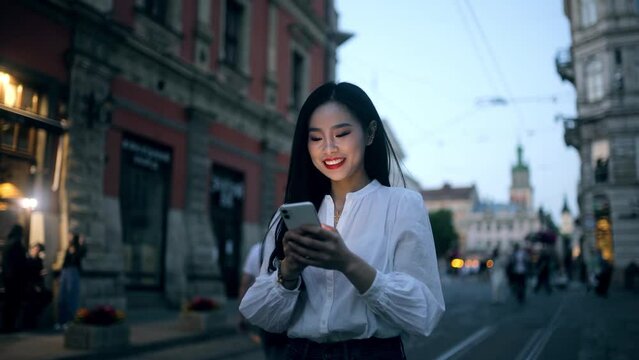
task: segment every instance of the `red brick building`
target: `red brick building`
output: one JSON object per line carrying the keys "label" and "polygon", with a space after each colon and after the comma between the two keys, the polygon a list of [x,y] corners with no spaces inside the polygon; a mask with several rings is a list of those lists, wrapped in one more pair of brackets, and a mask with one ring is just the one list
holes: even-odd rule
{"label": "red brick building", "polygon": [[[4,239],[10,225],[17,221],[29,228],[29,243],[41,242],[47,245],[47,265],[58,268],[69,230],[87,234],[88,254],[83,264],[82,304],[89,305],[107,302],[119,307],[133,306],[136,299],[153,297],[162,303],[176,304],[193,295],[235,296],[243,252],[253,243],[260,240],[269,217],[283,198],[290,145],[296,113],[308,92],[318,85],[334,78],[337,47],[350,36],[338,31],[333,0],[197,0],[35,1],[0,1],[0,239]],[[36,208],[23,199],[37,199]]]}

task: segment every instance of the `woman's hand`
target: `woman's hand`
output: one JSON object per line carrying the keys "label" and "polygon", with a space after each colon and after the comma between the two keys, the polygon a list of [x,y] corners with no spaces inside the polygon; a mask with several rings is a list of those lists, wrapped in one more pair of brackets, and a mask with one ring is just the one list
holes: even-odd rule
{"label": "woman's hand", "polygon": [[299,264],[302,268],[308,266],[312,266],[344,272],[354,260],[353,254],[346,246],[342,238],[335,228],[325,225],[320,226],[303,226],[298,229],[289,230],[284,237],[284,248],[286,259],[290,258],[292,263]]}
{"label": "woman's hand", "polygon": [[370,287],[376,276],[376,270],[358,256],[350,251],[335,228],[325,225],[320,226],[303,226],[299,229],[289,230],[284,236],[286,260],[290,258],[292,263],[298,264],[302,267],[311,266],[341,271],[347,278],[360,293],[365,293]]}

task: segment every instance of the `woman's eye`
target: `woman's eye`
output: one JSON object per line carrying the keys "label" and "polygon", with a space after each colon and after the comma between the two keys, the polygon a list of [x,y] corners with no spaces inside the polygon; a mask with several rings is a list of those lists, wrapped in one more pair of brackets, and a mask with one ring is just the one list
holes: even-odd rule
{"label": "woman's eye", "polygon": [[322,138],[315,137],[311,137],[313,136],[309,137],[309,140],[315,142],[322,140],[320,139]]}
{"label": "woman's eye", "polygon": [[350,131],[347,131],[336,135],[337,138],[338,136],[338,138],[346,136],[350,134]]}

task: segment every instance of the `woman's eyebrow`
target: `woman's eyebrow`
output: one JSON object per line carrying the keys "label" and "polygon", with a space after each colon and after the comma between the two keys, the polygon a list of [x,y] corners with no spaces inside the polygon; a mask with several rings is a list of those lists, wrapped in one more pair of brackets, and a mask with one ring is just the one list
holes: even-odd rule
{"label": "woman's eyebrow", "polygon": [[[331,127],[331,129],[338,129],[348,127],[352,127],[353,125],[349,123],[340,123]],[[314,128],[310,127],[308,131],[310,132],[321,131],[321,129],[319,128]]]}

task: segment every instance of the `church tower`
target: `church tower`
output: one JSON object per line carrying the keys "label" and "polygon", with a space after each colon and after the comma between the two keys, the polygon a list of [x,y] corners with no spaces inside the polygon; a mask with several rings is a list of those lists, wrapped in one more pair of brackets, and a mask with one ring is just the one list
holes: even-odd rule
{"label": "church tower", "polygon": [[517,147],[517,163],[512,168],[511,172],[512,184],[510,190],[510,202],[519,205],[522,210],[530,210],[532,207],[532,194],[533,190],[530,184],[530,177],[528,165],[523,162],[523,149],[520,143]]}

